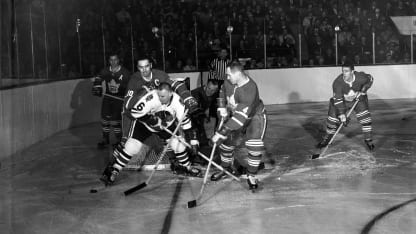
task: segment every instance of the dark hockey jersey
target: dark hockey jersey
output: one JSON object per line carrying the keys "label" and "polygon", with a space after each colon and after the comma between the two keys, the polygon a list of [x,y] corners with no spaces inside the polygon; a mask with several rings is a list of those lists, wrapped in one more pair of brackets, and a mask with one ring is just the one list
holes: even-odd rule
{"label": "dark hockey jersey", "polygon": [[156,89],[159,85],[160,83],[165,82],[170,84],[175,92],[180,95],[180,97],[184,99],[184,100],[190,96],[190,92],[186,87],[185,83],[182,80],[178,79],[172,79],[164,72],[160,70],[154,69],[152,69],[151,78],[150,80],[146,80],[141,76],[140,72],[137,72],[132,75],[130,81],[128,85],[128,91],[133,91],[133,92],[140,88],[144,86],[148,87],[151,90]]}
{"label": "dark hockey jersey", "polygon": [[106,90],[104,95],[107,96],[114,98],[121,99],[125,96],[126,92],[126,90],[130,77],[130,72],[122,66],[120,66],[119,69],[114,70],[114,71],[109,67],[102,69],[95,79],[94,83],[100,84],[104,81]]}
{"label": "dark hockey jersey", "polygon": [[345,101],[353,101],[357,94],[357,93],[361,91],[364,85],[371,87],[373,80],[372,76],[363,72],[354,71],[353,75],[354,77],[353,82],[348,82],[344,81],[342,73],[334,80],[333,85],[333,94],[334,102],[335,106],[340,113],[346,113],[346,108]]}
{"label": "dark hockey jersey", "polygon": [[239,87],[236,85],[231,84],[228,80],[225,81],[221,88],[219,96],[221,98],[225,98],[227,101],[227,110],[231,113],[231,117],[224,124],[224,126],[232,130],[237,130],[245,126],[254,115],[258,113],[262,113],[264,110],[264,106],[259,96],[259,92],[257,86],[253,80],[250,77],[247,82]]}

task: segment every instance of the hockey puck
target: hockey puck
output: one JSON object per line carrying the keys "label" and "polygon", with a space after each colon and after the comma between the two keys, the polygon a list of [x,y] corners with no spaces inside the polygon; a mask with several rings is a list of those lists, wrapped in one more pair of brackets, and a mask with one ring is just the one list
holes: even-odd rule
{"label": "hockey puck", "polygon": [[90,193],[97,193],[99,191],[96,189],[92,189],[91,188]]}
{"label": "hockey puck", "polygon": [[310,159],[316,159],[320,157],[320,154],[314,154],[310,156]]}

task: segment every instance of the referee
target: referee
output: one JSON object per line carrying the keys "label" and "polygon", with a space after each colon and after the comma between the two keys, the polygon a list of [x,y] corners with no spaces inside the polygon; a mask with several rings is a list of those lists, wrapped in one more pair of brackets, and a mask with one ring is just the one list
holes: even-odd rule
{"label": "referee", "polygon": [[226,69],[227,65],[230,61],[231,60],[227,59],[228,53],[226,49],[222,48],[218,53],[218,57],[211,61],[210,66],[210,71],[208,75],[208,80],[216,80],[218,84],[218,85],[220,89],[223,83],[225,79],[226,81]]}

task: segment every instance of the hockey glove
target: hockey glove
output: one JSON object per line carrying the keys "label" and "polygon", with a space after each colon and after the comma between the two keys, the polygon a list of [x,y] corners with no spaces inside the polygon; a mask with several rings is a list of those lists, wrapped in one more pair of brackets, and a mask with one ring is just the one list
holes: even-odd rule
{"label": "hockey glove", "polygon": [[100,78],[96,77],[93,82],[92,94],[95,96],[101,97],[103,93],[102,82],[102,80]]}
{"label": "hockey glove", "polygon": [[226,100],[223,98],[217,98],[217,108],[218,106],[217,111],[218,117],[225,119],[228,117],[228,112],[226,106]]}
{"label": "hockey glove", "polygon": [[190,141],[191,149],[191,154],[194,155],[198,155],[199,147],[199,141],[197,140],[192,140]]}
{"label": "hockey glove", "polygon": [[344,126],[345,127],[347,127],[349,121],[348,120],[345,114],[342,114],[338,116],[339,119]]}
{"label": "hockey glove", "polygon": [[366,93],[371,86],[370,84],[364,84],[361,89],[361,93],[363,94],[367,94]]}
{"label": "hockey glove", "polygon": [[231,130],[228,128],[224,126],[219,130],[220,131],[215,132],[214,136],[211,139],[211,141],[215,144],[219,145],[224,141],[227,139],[228,135],[229,134]]}
{"label": "hockey glove", "polygon": [[197,101],[194,97],[190,96],[186,98],[185,99],[184,101],[185,107],[190,111],[187,113],[192,114],[198,111],[199,110],[199,106]]}
{"label": "hockey glove", "polygon": [[217,108],[218,115],[220,118],[227,119],[228,115],[228,112],[226,108]]}
{"label": "hockey glove", "polygon": [[193,155],[197,155],[199,150],[199,142],[197,138],[197,134],[196,130],[191,128],[191,129],[186,130],[184,131],[185,135],[185,140],[189,142],[191,146],[191,154]]}

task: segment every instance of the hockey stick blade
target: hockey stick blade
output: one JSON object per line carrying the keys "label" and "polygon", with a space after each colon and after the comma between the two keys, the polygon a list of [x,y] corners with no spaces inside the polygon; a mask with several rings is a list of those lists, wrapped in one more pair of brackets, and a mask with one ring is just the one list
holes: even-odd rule
{"label": "hockey stick blade", "polygon": [[195,200],[189,201],[188,200],[187,207],[189,208],[193,208],[197,206],[197,203],[196,198]]}
{"label": "hockey stick blade", "polygon": [[[335,138],[336,134],[337,135],[344,125],[345,124],[340,124],[337,128],[336,132],[333,135],[328,143],[325,147],[324,150],[322,150],[320,154],[314,154],[310,156],[310,159],[317,159],[321,157],[322,159],[321,155],[324,155]],[[359,101],[359,97],[362,95],[361,93],[356,96],[354,103],[350,109],[348,111],[346,115],[347,120],[348,119],[352,112],[355,108],[360,100]]]}
{"label": "hockey stick blade", "polygon": [[147,186],[148,185],[144,182],[140,184],[125,191],[124,194],[126,196],[127,196]]}

